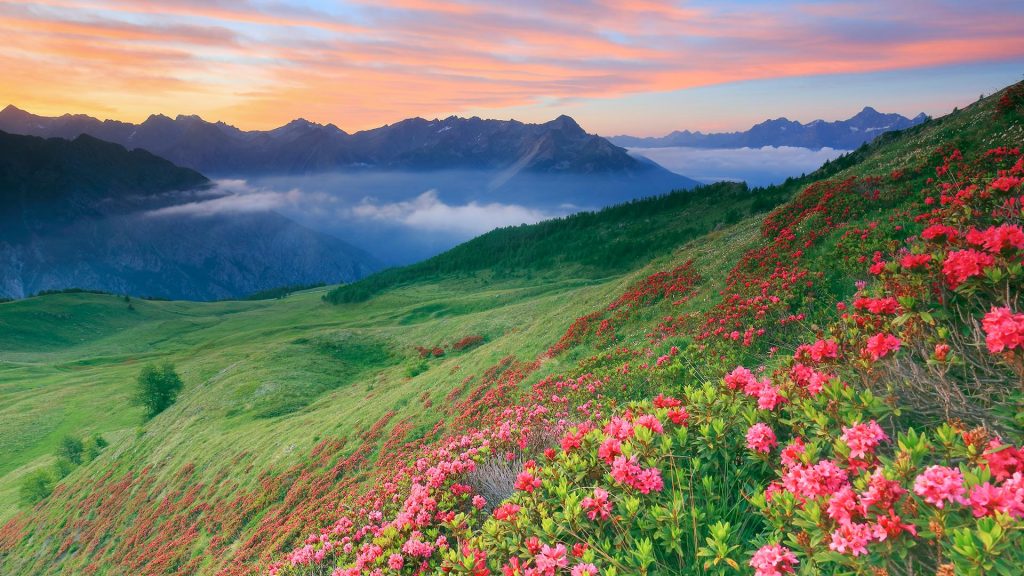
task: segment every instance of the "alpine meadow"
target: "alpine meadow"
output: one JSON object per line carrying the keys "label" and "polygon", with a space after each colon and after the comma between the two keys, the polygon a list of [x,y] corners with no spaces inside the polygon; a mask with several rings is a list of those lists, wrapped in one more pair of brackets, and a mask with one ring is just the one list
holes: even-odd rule
{"label": "alpine meadow", "polygon": [[[0,90],[41,115],[10,106],[0,113],[0,553],[2,576],[420,576],[1018,576],[1024,573],[1024,90],[1019,8],[936,7],[925,33],[905,6],[877,18],[843,3],[553,3],[428,2],[199,3],[79,2],[0,7],[0,27],[12,36],[0,59],[17,82]],[[762,187],[730,176],[701,184],[642,155],[679,143],[754,159],[742,169],[765,174]],[[797,149],[831,157],[813,171],[781,178],[774,159]],[[891,85],[884,114],[863,106],[861,86]],[[846,118],[844,105],[863,112],[846,121],[749,120],[775,114]],[[139,112],[172,110],[177,101],[217,120]],[[483,178],[452,193],[441,184],[470,171]],[[416,109],[445,118],[382,121]],[[359,130],[348,133],[327,120],[343,114]],[[304,109],[311,119],[265,128]],[[90,114],[50,114],[69,106]]]}

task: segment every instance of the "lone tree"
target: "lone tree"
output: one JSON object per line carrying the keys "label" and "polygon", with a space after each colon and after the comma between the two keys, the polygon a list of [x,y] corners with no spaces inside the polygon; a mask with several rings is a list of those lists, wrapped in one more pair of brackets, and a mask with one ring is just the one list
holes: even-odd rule
{"label": "lone tree", "polygon": [[183,386],[182,382],[171,363],[166,363],[159,365],[150,364],[144,367],[138,377],[134,401],[145,409],[147,419],[155,416],[174,403]]}
{"label": "lone tree", "polygon": [[84,448],[83,440],[71,435],[65,435],[62,439],[57,452],[58,456],[66,459],[73,464],[77,465],[82,463]]}

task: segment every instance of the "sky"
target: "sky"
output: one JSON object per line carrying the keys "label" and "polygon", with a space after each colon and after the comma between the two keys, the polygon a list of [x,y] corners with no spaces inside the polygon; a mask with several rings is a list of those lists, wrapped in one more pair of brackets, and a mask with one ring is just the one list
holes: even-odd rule
{"label": "sky", "polygon": [[848,118],[868,104],[884,112],[943,114],[1024,77],[1024,2],[1007,0],[968,1],[876,0],[837,2],[542,0],[371,0],[294,2],[290,0],[38,0],[30,3],[0,0],[0,106],[9,103],[38,114],[80,113],[138,123],[151,114],[195,114],[248,129],[269,129],[299,117],[356,131],[416,116],[430,118],[460,115],[542,122],[564,113],[574,116],[589,133],[661,135],[675,129],[712,131],[741,130],[765,118],[782,116],[801,121]]}

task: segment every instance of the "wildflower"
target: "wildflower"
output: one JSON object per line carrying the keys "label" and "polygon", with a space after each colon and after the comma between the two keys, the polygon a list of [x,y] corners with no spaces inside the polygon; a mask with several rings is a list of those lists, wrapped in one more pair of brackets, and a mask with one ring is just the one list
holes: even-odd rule
{"label": "wildflower", "polygon": [[765,381],[762,386],[758,391],[757,395],[758,399],[758,408],[765,410],[773,410],[779,405],[785,402],[786,398],[782,396],[778,388]]}
{"label": "wildflower", "polygon": [[982,326],[986,334],[986,344],[989,351],[993,353],[997,353],[1018,348],[1024,348],[1024,314],[1015,314],[1007,307],[998,308],[994,307],[983,317]]}
{"label": "wildflower", "polygon": [[800,437],[796,437],[780,452],[780,459],[783,465],[788,468],[793,466],[799,463],[799,458],[805,451],[805,445],[803,441]]}
{"label": "wildflower", "polygon": [[574,566],[571,571],[571,576],[597,576],[598,572],[597,568],[594,564],[590,563],[585,564],[581,563]]}
{"label": "wildflower", "polygon": [[964,490],[963,483],[963,477],[959,470],[943,466],[933,465],[928,468],[914,480],[914,492],[923,498],[926,502],[942,509],[946,502],[962,502]]}
{"label": "wildflower", "polygon": [[731,390],[744,389],[749,382],[756,379],[752,372],[748,369],[742,366],[738,366],[724,378],[726,384]]}
{"label": "wildflower", "polygon": [[604,429],[606,435],[622,440],[626,440],[633,436],[633,426],[629,421],[615,415],[608,423]]}
{"label": "wildflower", "polygon": [[838,344],[833,340],[819,340],[810,345],[802,345],[798,347],[794,357],[801,358],[805,356],[814,362],[821,362],[828,359],[834,359],[838,358]]}
{"label": "wildflower", "polygon": [[936,240],[940,240],[950,242],[957,239],[960,233],[954,228],[944,225],[932,225],[922,231],[921,236],[922,239],[931,241]]}
{"label": "wildflower", "polygon": [[841,439],[850,448],[850,457],[860,459],[874,452],[875,447],[882,441],[889,439],[874,419],[866,423],[860,423],[850,427],[843,427]]}
{"label": "wildflower", "polygon": [[991,516],[998,512],[1009,514],[1016,517],[1024,516],[1024,509],[1018,502],[1015,507],[1014,494],[1009,490],[995,486],[988,482],[972,487],[968,500],[975,517]]}
{"label": "wildflower", "polygon": [[668,415],[670,421],[677,426],[686,426],[689,416],[689,415],[685,407],[679,407],[681,408],[669,410]]}
{"label": "wildflower", "polygon": [[515,489],[532,493],[537,488],[541,487],[541,480],[533,476],[530,472],[524,471],[519,474],[514,485]]}
{"label": "wildflower", "polygon": [[991,473],[994,478],[1000,481],[1007,479],[1016,472],[1024,471],[1024,452],[1012,446],[1004,446],[1000,439],[994,438],[989,443],[984,457]]}
{"label": "wildflower", "polygon": [[512,503],[505,503],[494,509],[493,515],[498,521],[510,520],[514,518],[520,509],[520,506]]}
{"label": "wildflower", "polygon": [[402,555],[397,553],[394,553],[389,556],[387,564],[392,569],[396,571],[400,571],[404,565],[404,559]]}
{"label": "wildflower", "polygon": [[941,362],[945,361],[951,348],[948,344],[943,343],[935,344],[934,353],[934,357],[937,361]]}
{"label": "wildflower", "polygon": [[873,314],[884,314],[893,315],[898,313],[900,308],[896,299],[892,297],[882,298],[870,298],[862,297],[854,300],[854,308],[860,310],[866,310]]}
{"label": "wildflower", "polygon": [[995,264],[992,255],[972,249],[961,250],[949,252],[943,264],[943,272],[950,287],[955,288],[972,277],[981,275],[986,268]]}
{"label": "wildflower", "polygon": [[777,445],[777,440],[774,431],[765,423],[758,422],[749,428],[746,435],[747,446],[750,450],[762,453],[768,453],[773,447]]}
{"label": "wildflower", "polygon": [[927,268],[932,259],[931,254],[908,254],[901,259],[900,263],[903,268],[910,270],[923,268]]}
{"label": "wildflower", "polygon": [[651,414],[645,414],[635,419],[635,424],[638,426],[642,426],[656,433],[663,433],[664,431],[661,423],[655,415]]}
{"label": "wildflower", "polygon": [[875,529],[869,524],[848,522],[850,523],[840,524],[837,530],[832,533],[831,540],[829,548],[834,551],[845,554],[850,554],[856,557],[868,553],[866,546],[875,538]]}
{"label": "wildflower", "polygon": [[997,227],[990,227],[983,231],[971,229],[966,236],[967,241],[974,245],[983,247],[987,251],[993,254],[998,254],[1004,250],[1011,248],[1018,249],[1024,249],[1024,233],[1019,226],[1008,224],[1003,224]]}
{"label": "wildflower", "polygon": [[754,555],[748,564],[755,569],[755,576],[780,576],[794,571],[794,566],[798,561],[794,553],[788,548],[779,544],[769,544],[761,547]]}
{"label": "wildflower", "polygon": [[892,352],[899,351],[901,344],[900,339],[890,334],[884,334],[880,333],[868,338],[865,348],[862,350],[862,354],[876,361]]}
{"label": "wildflower", "polygon": [[1017,186],[1022,182],[1022,178],[1011,176],[1002,176],[990,182],[990,187],[1005,192],[1009,192],[1010,189]]}
{"label": "wildflower", "polygon": [[613,437],[609,437],[598,447],[598,456],[605,462],[610,464],[621,452],[621,441]]}
{"label": "wildflower", "polygon": [[858,511],[857,498],[853,490],[848,486],[844,486],[840,490],[833,494],[829,500],[826,511],[829,517],[839,524],[843,524],[851,522],[854,514]]}
{"label": "wildflower", "polygon": [[654,406],[657,408],[675,408],[679,407],[683,404],[680,400],[673,397],[667,397],[660,393],[653,401]]}
{"label": "wildflower", "polygon": [[483,496],[479,495],[473,495],[472,502],[473,506],[479,509],[483,509],[486,505],[486,500]]}
{"label": "wildflower", "polygon": [[586,512],[587,517],[591,520],[595,520],[599,517],[602,521],[606,519],[611,515],[612,506],[609,500],[609,493],[605,490],[599,487],[594,489],[593,496],[584,497],[581,502],[581,506]]}
{"label": "wildflower", "polygon": [[544,544],[539,554],[535,555],[535,562],[538,569],[544,574],[549,575],[553,575],[557,569],[568,565],[567,550],[563,544],[557,544],[554,548]]}

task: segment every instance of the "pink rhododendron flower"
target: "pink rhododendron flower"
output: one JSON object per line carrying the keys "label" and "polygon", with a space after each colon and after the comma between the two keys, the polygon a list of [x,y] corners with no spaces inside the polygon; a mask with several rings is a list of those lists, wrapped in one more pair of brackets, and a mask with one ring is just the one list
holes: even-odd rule
{"label": "pink rhododendron flower", "polygon": [[595,565],[590,563],[586,564],[580,564],[574,565],[571,571],[571,576],[597,576],[598,571]]}
{"label": "pink rhododendron flower", "polygon": [[388,562],[388,566],[392,569],[397,571],[401,570],[404,565],[404,559],[401,554],[394,553],[389,556]]}
{"label": "pink rhododendron flower", "polygon": [[888,437],[874,419],[868,422],[856,424],[850,427],[843,427],[841,439],[850,449],[850,457],[860,459],[874,452],[875,447],[882,441],[888,439]]}
{"label": "pink rhododendron flower", "polygon": [[514,486],[517,490],[521,490],[530,493],[541,486],[541,480],[537,478],[527,471],[523,471],[517,477]]}
{"label": "pink rhododendron flower", "polygon": [[800,437],[796,437],[780,452],[780,459],[783,465],[788,468],[800,463],[800,457],[805,451],[805,445],[803,441]]}
{"label": "pink rhododendron flower", "polygon": [[950,287],[956,288],[968,279],[983,274],[984,269],[994,264],[994,258],[989,254],[972,249],[953,251],[948,254],[943,264],[943,273]]}
{"label": "pink rhododendron flower", "polygon": [[663,433],[664,431],[663,426],[656,416],[652,414],[645,414],[635,419],[634,424],[638,426],[642,426],[656,433]]}
{"label": "pink rhododendron flower", "polygon": [[938,224],[927,227],[920,235],[922,239],[931,241],[933,240],[937,240],[950,242],[958,238],[959,232],[954,228],[944,225]]}
{"label": "pink rhododendron flower", "polygon": [[774,431],[766,423],[757,422],[748,429],[746,436],[747,446],[750,450],[761,453],[769,453],[773,447],[777,445],[777,440]]}
{"label": "pink rhododendron flower", "polygon": [[520,506],[510,503],[505,503],[494,509],[493,516],[498,520],[509,520],[515,517],[520,509]]}
{"label": "pink rhododendron flower", "polygon": [[544,575],[553,575],[558,568],[566,567],[568,564],[567,550],[563,544],[558,544],[553,547],[545,545],[541,549],[540,553],[536,555],[535,560],[536,566]]}
{"label": "pink rhododendron flower", "polygon": [[927,268],[932,259],[932,255],[925,253],[927,254],[909,254],[905,256],[900,260],[900,264],[903,268],[911,270],[916,269]]}
{"label": "pink rhododendron flower", "polygon": [[914,492],[927,502],[941,509],[948,502],[963,502],[964,489],[963,484],[963,476],[959,470],[943,466],[933,465],[928,468],[914,480]]}
{"label": "pink rhododendron flower", "polygon": [[794,572],[794,566],[798,561],[794,553],[788,548],[779,544],[769,544],[761,547],[754,555],[748,564],[755,569],[755,576],[780,576]]}
{"label": "pink rhododendron flower", "polygon": [[997,227],[990,227],[983,231],[971,229],[966,236],[967,241],[974,245],[983,247],[987,251],[993,254],[998,254],[1004,250],[1012,248],[1017,250],[1024,249],[1024,233],[1019,226],[1008,224],[1003,224]]}
{"label": "pink rhododendron flower", "polygon": [[1000,438],[994,438],[989,443],[984,457],[991,473],[994,478],[999,481],[1005,480],[1011,476],[1016,472],[1024,472],[1024,452],[1019,449],[1012,446],[1005,446]]}
{"label": "pink rhododendron flower", "polygon": [[602,442],[598,449],[598,456],[605,462],[610,464],[615,458],[617,456],[621,454],[621,441],[613,437],[610,437]]}
{"label": "pink rhododendron flower", "polygon": [[[868,553],[867,546],[872,540],[879,539],[876,531],[877,527],[870,524],[849,522],[840,525],[832,534],[829,549],[844,554],[849,554],[855,557]],[[884,529],[881,537],[885,536]]]}
{"label": "pink rhododendron flower", "polygon": [[1017,518],[1024,517],[1024,502],[1015,499],[1016,494],[1011,490],[985,482],[971,488],[968,501],[975,517],[991,516],[998,512],[1005,513]]}
{"label": "pink rhododendron flower", "polygon": [[892,352],[896,352],[900,349],[901,343],[900,339],[890,334],[880,334],[868,337],[866,345],[862,352],[866,356],[876,361]]}
{"label": "pink rhododendron flower", "polygon": [[581,506],[586,512],[587,517],[591,520],[595,520],[599,518],[603,520],[609,518],[612,510],[612,505],[609,499],[609,493],[605,490],[599,487],[594,489],[593,496],[585,497],[581,502]]}
{"label": "pink rhododendron flower", "polygon": [[1015,314],[1007,307],[994,307],[983,317],[982,326],[986,334],[986,344],[989,351],[993,353],[997,353],[1018,348],[1024,348],[1024,314]]}
{"label": "pink rhododendron flower", "polygon": [[838,358],[838,344],[833,340],[819,340],[810,345],[802,345],[798,347],[794,355],[797,358],[805,358],[810,361],[816,362],[822,362],[829,359],[834,359]]}

